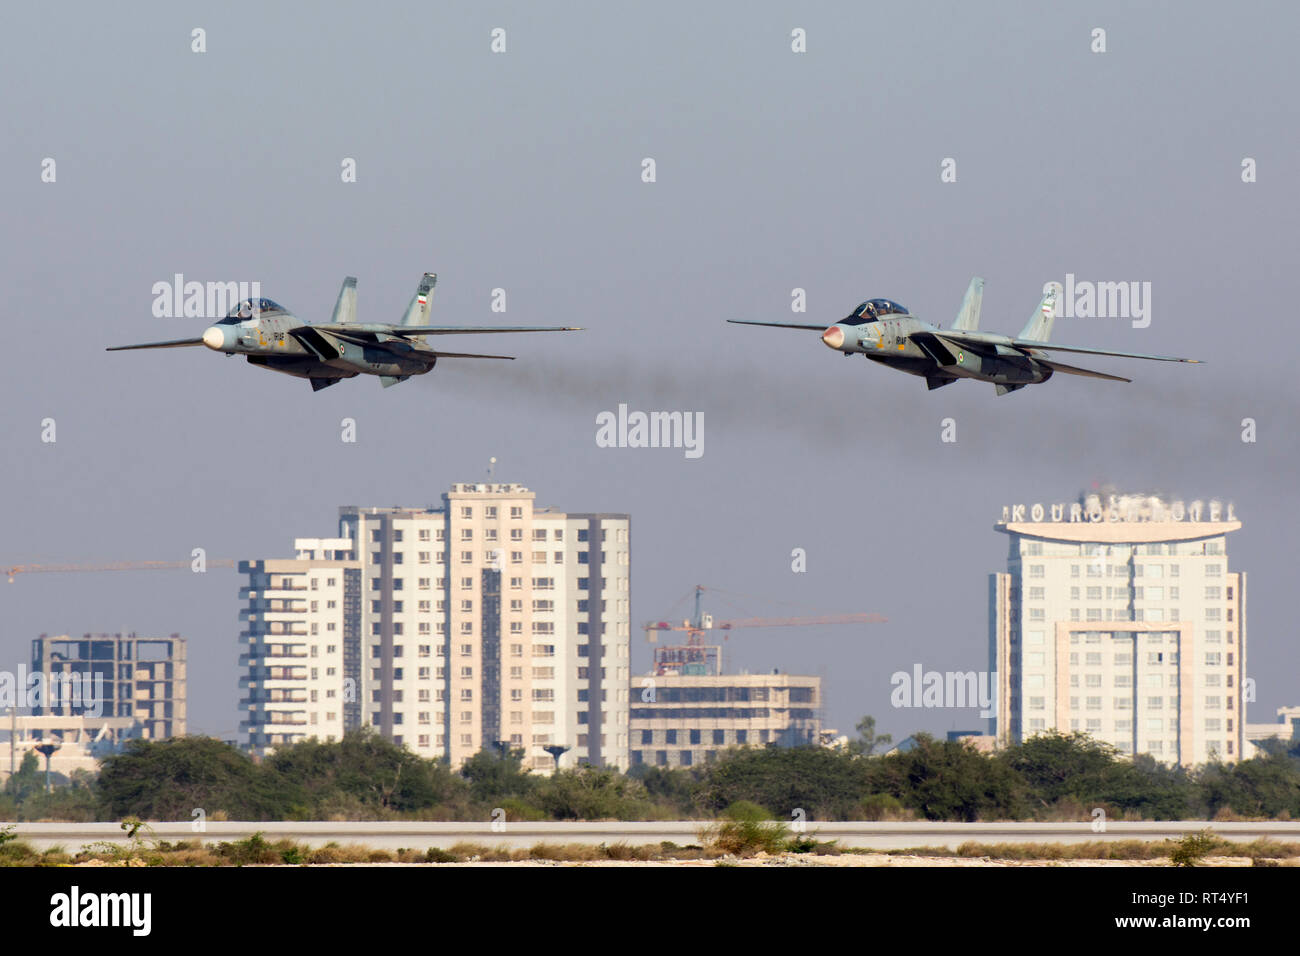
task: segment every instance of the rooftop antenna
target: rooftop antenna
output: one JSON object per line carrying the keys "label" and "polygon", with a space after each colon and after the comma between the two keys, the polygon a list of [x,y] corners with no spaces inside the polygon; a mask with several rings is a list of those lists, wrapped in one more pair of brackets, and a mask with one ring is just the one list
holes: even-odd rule
{"label": "rooftop antenna", "polygon": [[488,477],[490,478],[494,477],[494,468],[497,461],[497,458],[494,456],[489,458],[489,463],[487,471]]}

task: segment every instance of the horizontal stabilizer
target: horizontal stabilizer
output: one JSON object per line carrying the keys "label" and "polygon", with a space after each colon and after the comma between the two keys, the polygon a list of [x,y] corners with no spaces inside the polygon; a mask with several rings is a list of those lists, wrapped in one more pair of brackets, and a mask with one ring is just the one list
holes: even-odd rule
{"label": "horizontal stabilizer", "polygon": [[816,324],[818,325],[742,320],[725,320],[729,323],[772,327],[789,328],[823,332],[829,327],[824,324]]}
{"label": "horizontal stabilizer", "polygon": [[439,359],[444,358],[498,359],[507,360],[515,360],[515,357],[498,355],[437,351],[435,354]]}
{"label": "horizontal stabilizer", "polygon": [[202,338],[191,338],[189,339],[173,340],[151,343],[112,347],[107,348],[106,351],[145,349],[171,348],[195,346],[204,344]]}
{"label": "horizontal stabilizer", "polygon": [[389,376],[385,375],[379,377],[383,388],[387,388],[399,383],[405,381],[410,377],[409,375],[395,376]]}
{"label": "horizontal stabilizer", "polygon": [[338,383],[341,380],[337,378],[311,377],[309,380],[314,392],[318,391]]}
{"label": "horizontal stabilizer", "polygon": [[1131,382],[1132,380],[1123,377],[1081,368],[1054,361],[1037,357],[1036,361],[1051,368],[1056,371],[1074,375],[1124,382]]}

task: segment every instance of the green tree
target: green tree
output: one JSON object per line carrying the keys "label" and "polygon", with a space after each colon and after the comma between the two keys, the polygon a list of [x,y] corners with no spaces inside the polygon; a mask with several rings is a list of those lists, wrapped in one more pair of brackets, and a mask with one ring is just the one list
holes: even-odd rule
{"label": "green tree", "polygon": [[44,776],[40,766],[40,761],[35,752],[29,750],[23,756],[18,768],[5,783],[4,792],[20,804],[32,796],[44,791]]}
{"label": "green tree", "polygon": [[460,774],[468,781],[471,799],[480,804],[492,804],[505,797],[514,796],[527,797],[533,789],[536,781],[523,766],[523,751],[512,749],[503,755],[483,749],[461,764]]}
{"label": "green tree", "polygon": [[892,743],[892,736],[888,734],[876,734],[876,722],[873,716],[867,715],[860,720],[855,727],[859,737],[849,740],[848,749],[851,754],[868,756],[873,754],[878,749]]}
{"label": "green tree", "polygon": [[1107,784],[1116,761],[1116,750],[1109,745],[1081,732],[1066,735],[1054,730],[1034,735],[998,754],[999,759],[1023,777],[1030,789],[1030,796],[1040,805],[1049,806],[1066,797],[1084,801],[1100,801],[1109,788]]}
{"label": "green tree", "polygon": [[1019,819],[1025,815],[1025,781],[1015,770],[959,741],[939,741],[926,734],[916,734],[916,747],[908,751],[892,753],[870,763],[874,791],[890,794],[929,819],[973,822],[988,819]]}
{"label": "green tree", "polygon": [[209,737],[189,736],[156,741],[138,739],[129,741],[121,751],[102,760],[97,790],[103,814],[115,819],[129,816],[158,820],[190,820],[196,807],[210,815],[220,809],[234,819],[254,820],[282,816],[284,808],[264,786],[263,777],[249,756],[226,743]]}
{"label": "green tree", "polygon": [[644,819],[650,813],[651,805],[646,798],[645,788],[640,782],[611,769],[583,766],[573,769],[558,771],[537,785],[532,800],[552,819],[600,820],[605,819],[634,820]]}
{"label": "green tree", "polygon": [[1224,807],[1242,816],[1276,818],[1283,815],[1293,816],[1300,815],[1300,763],[1283,753],[1275,753],[1269,756],[1257,757],[1230,765],[1212,764],[1202,768],[1198,779],[1200,793],[1208,816],[1212,816]]}
{"label": "green tree", "polygon": [[822,748],[769,748],[736,748],[729,750],[714,764],[709,765],[696,797],[701,809],[713,816],[738,801],[749,801],[770,809],[781,819],[789,820],[795,810],[802,809],[809,819],[853,819],[863,797],[870,793],[869,764],[844,753]]}
{"label": "green tree", "polygon": [[462,800],[466,785],[441,764],[422,758],[378,735],[372,728],[367,727],[347,733],[341,741],[329,742],[307,740],[276,750],[264,763],[270,789],[295,817],[319,818],[339,813],[361,816],[423,810],[445,803],[454,804]]}

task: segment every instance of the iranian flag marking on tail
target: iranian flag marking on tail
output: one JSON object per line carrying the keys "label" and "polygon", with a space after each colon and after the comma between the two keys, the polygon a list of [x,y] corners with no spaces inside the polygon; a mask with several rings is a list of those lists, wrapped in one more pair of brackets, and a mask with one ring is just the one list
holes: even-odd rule
{"label": "iranian flag marking on tail", "polygon": [[417,294],[417,301],[419,305],[423,306],[427,304],[428,298],[426,293],[421,292]]}

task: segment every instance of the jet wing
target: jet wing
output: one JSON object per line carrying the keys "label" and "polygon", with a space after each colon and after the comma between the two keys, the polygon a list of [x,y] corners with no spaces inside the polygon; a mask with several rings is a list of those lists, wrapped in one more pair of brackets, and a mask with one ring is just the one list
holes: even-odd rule
{"label": "jet wing", "polygon": [[1022,350],[1046,350],[1105,356],[1136,358],[1140,359],[1201,364],[1201,360],[1148,354],[1069,346],[1046,342],[1006,337],[986,337],[986,334],[966,335],[959,331],[948,329],[939,333],[943,338],[973,346],[1007,345]]}
{"label": "jet wing", "polygon": [[378,324],[322,324],[302,327],[332,334],[361,335],[387,334],[401,337],[448,334],[465,334],[564,331],[581,331],[581,327],[550,327],[528,326],[500,327],[465,326],[409,326]]}
{"label": "jet wing", "polygon": [[189,339],[173,340],[124,346],[108,347],[107,351],[187,347],[204,344],[202,338],[191,338]]}
{"label": "jet wing", "polygon": [[[415,347],[404,341],[379,340],[373,332],[354,333],[350,331],[346,333],[329,329],[323,326],[304,326],[290,332],[306,345],[314,336],[321,340],[327,341],[326,337],[344,341],[370,348],[377,348],[399,356],[414,356],[490,359],[514,360],[515,357],[472,353],[461,353]],[[312,347],[323,359],[334,355],[325,356],[314,343]],[[326,330],[324,335],[319,335],[322,329]]]}
{"label": "jet wing", "polygon": [[828,327],[825,323],[816,325],[744,320],[725,320],[728,322],[734,324],[787,328],[824,332]]}
{"label": "jet wing", "polygon": [[525,326],[503,327],[453,326],[396,326],[388,330],[393,334],[403,336],[412,336],[467,333],[471,334],[558,331],[582,331],[582,327],[547,327]]}

